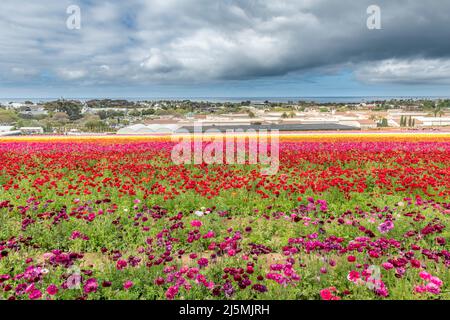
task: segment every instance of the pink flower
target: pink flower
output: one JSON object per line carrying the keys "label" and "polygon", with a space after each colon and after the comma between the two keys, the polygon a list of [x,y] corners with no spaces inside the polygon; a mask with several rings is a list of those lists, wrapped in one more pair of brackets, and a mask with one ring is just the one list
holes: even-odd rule
{"label": "pink flower", "polygon": [[70,237],[71,240],[75,240],[76,239],[81,238],[82,235],[80,231],[73,231]]}
{"label": "pink flower", "polygon": [[42,296],[42,295],[41,291],[37,289],[33,289],[29,294],[29,298],[32,300],[40,299]]}
{"label": "pink flower", "polygon": [[98,288],[98,284],[96,279],[94,278],[89,278],[84,285],[83,289],[84,293],[88,294],[89,293],[96,292]]}
{"label": "pink flower", "polygon": [[350,271],[347,277],[348,280],[354,283],[358,283],[360,279],[360,273],[354,270],[353,270],[351,271]]}
{"label": "pink flower", "polygon": [[417,293],[423,293],[427,291],[426,287],[422,285],[417,285],[416,287],[415,285],[414,291]]}
{"label": "pink flower", "polygon": [[53,258],[53,253],[47,252],[48,253],[44,253],[43,256],[44,260],[49,260],[52,256]]}
{"label": "pink flower", "polygon": [[202,258],[198,260],[198,264],[200,267],[204,267],[208,266],[208,259],[204,258]]}
{"label": "pink flower", "polygon": [[202,226],[202,222],[198,220],[193,220],[191,223],[192,226],[195,227],[200,227]]}
{"label": "pink flower", "polygon": [[57,294],[58,292],[58,287],[56,285],[52,284],[46,288],[48,289],[46,290],[48,294],[52,296]]}
{"label": "pink flower", "polygon": [[338,290],[334,287],[328,287],[330,288],[322,289],[320,292],[320,293],[322,300],[340,300],[341,298],[333,294],[334,293]]}
{"label": "pink flower", "polygon": [[177,286],[172,286],[170,287],[169,287],[165,294],[167,299],[172,300],[173,300],[175,296],[178,292],[179,291],[179,287]]}
{"label": "pink flower", "polygon": [[323,301],[324,300],[331,300],[332,296],[333,296],[330,290],[328,289],[323,289],[320,291],[320,295]]}
{"label": "pink flower", "polygon": [[123,287],[125,290],[131,289],[130,288],[134,285],[132,281],[128,280],[124,282]]}
{"label": "pink flower", "polygon": [[159,285],[163,285],[165,282],[164,278],[160,277],[159,277],[155,280],[155,284],[161,286]]}
{"label": "pink flower", "polygon": [[122,260],[118,260],[116,264],[116,268],[119,270],[121,270],[127,267],[127,265],[128,265],[126,261],[121,259]]}
{"label": "pink flower", "polygon": [[437,277],[433,276],[432,276],[430,280],[431,282],[432,283],[438,286],[439,287],[441,287],[443,285],[443,281]]}
{"label": "pink flower", "polygon": [[193,260],[194,259],[196,259],[198,255],[194,253],[191,253],[189,256],[189,258]]}
{"label": "pink flower", "polygon": [[394,268],[393,264],[389,263],[390,262],[386,262],[382,264],[382,266],[385,270],[389,270]]}
{"label": "pink flower", "polygon": [[421,271],[419,274],[420,278],[423,278],[421,279],[429,281],[431,278],[431,274],[430,274],[425,271]]}
{"label": "pink flower", "polygon": [[388,297],[389,295],[389,293],[386,287],[384,285],[383,287],[376,289],[375,292],[377,295],[384,297]]}
{"label": "pink flower", "polygon": [[421,265],[420,261],[415,259],[411,259],[410,262],[412,267],[416,268],[420,268],[421,266]]}
{"label": "pink flower", "polygon": [[426,287],[427,292],[434,294],[440,294],[441,291],[439,286],[431,282],[427,284]]}
{"label": "pink flower", "polygon": [[215,233],[214,232],[210,230],[211,231],[208,231],[205,235],[204,234],[202,238],[206,239],[215,237]]}
{"label": "pink flower", "polygon": [[357,261],[356,260],[356,257],[351,255],[347,257],[347,261],[352,263],[353,262]]}

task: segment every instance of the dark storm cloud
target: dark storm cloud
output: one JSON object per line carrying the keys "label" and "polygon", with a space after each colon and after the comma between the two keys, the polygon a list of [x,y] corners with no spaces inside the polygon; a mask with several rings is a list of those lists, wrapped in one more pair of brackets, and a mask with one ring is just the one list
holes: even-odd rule
{"label": "dark storm cloud", "polygon": [[[429,2],[408,0],[389,1],[319,0],[288,1],[236,0],[186,0],[78,1],[82,11],[82,29],[77,31],[65,29],[66,7],[74,1],[59,0],[37,1],[25,0],[30,4],[18,6],[14,0],[3,0],[0,4],[0,61],[1,81],[23,81],[25,74],[28,78],[48,74],[59,80],[93,83],[143,82],[164,83],[217,80],[238,80],[307,73],[329,73],[344,68],[353,70],[360,81],[417,83],[424,82],[447,82],[450,56],[450,1],[433,1]],[[369,5],[378,5],[381,10],[381,30],[369,30],[366,25],[368,15],[366,11]]]}

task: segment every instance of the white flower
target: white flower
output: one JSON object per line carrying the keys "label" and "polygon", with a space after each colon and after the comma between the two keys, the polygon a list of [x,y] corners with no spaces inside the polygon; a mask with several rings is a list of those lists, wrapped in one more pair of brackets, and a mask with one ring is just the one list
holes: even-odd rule
{"label": "white flower", "polygon": [[204,215],[203,211],[196,211],[193,213],[199,217],[202,217]]}

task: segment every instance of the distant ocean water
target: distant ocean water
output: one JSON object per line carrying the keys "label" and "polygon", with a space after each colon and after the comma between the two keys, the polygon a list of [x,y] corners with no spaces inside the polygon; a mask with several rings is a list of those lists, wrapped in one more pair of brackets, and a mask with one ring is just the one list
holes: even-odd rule
{"label": "distant ocean water", "polygon": [[[320,97],[114,97],[109,99],[121,99],[131,101],[137,101],[178,100],[204,101],[215,102],[233,102],[250,101],[253,103],[261,103],[265,101],[274,102],[293,102],[304,101],[322,103],[359,103],[377,101],[395,99],[437,99],[448,98],[450,97],[436,96],[352,96],[326,97],[322,96]],[[45,98],[0,98],[0,104],[7,104],[11,102],[22,103],[28,100],[36,103],[41,102],[46,102],[60,99],[56,97],[49,97]],[[66,99],[71,99],[85,101],[95,99],[107,99],[107,97],[66,97]]]}

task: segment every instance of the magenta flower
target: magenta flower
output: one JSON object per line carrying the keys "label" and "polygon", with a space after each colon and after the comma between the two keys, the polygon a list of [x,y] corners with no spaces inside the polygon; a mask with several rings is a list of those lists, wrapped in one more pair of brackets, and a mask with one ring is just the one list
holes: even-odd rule
{"label": "magenta flower", "polygon": [[123,285],[123,288],[126,290],[130,289],[134,285],[132,281],[128,280],[129,281],[125,281]]}
{"label": "magenta flower", "polygon": [[87,294],[89,293],[96,292],[98,288],[98,284],[96,279],[94,278],[89,278],[84,285],[83,291]]}
{"label": "magenta flower", "polygon": [[324,300],[331,300],[332,296],[333,296],[330,290],[328,289],[323,289],[320,291],[320,295],[323,301]]}
{"label": "magenta flower", "polygon": [[172,300],[173,300],[176,295],[177,293],[178,295],[179,287],[175,285],[176,286],[173,286],[169,287],[165,294],[167,299]]}
{"label": "magenta flower", "polygon": [[192,260],[197,258],[197,254],[193,253],[192,252],[189,256],[190,260],[191,258]]}
{"label": "magenta flower", "polygon": [[193,220],[191,223],[192,226],[195,227],[200,227],[202,226],[202,222],[198,220]]}
{"label": "magenta flower", "polygon": [[81,232],[77,231],[73,231],[70,237],[71,240],[74,240],[81,237]]}
{"label": "magenta flower", "polygon": [[443,285],[443,281],[439,278],[435,276],[432,276],[430,280],[431,282],[432,283],[438,286],[439,287],[441,287]]}
{"label": "magenta flower", "polygon": [[34,290],[31,290],[29,294],[29,298],[32,300],[36,300],[41,298],[42,297],[42,293],[41,291],[37,289],[32,289]]}
{"label": "magenta flower", "polygon": [[52,284],[46,288],[48,289],[46,290],[48,294],[52,296],[57,294],[58,292],[59,291],[57,286],[53,284]]}
{"label": "magenta flower", "polygon": [[208,259],[204,258],[202,258],[198,260],[198,264],[200,267],[204,267],[208,266]]}
{"label": "magenta flower", "polygon": [[431,274],[429,274],[429,273],[425,271],[421,271],[419,274],[420,278],[424,280],[428,280],[427,281],[431,280]]}
{"label": "magenta flower", "polygon": [[121,259],[119,260],[118,260],[116,264],[116,268],[119,270],[122,270],[127,267],[128,263],[127,265],[127,261]]}
{"label": "magenta flower", "polygon": [[347,277],[348,280],[354,283],[359,284],[361,282],[361,278],[360,273],[354,270],[350,271]]}
{"label": "magenta flower", "polygon": [[382,264],[382,266],[385,270],[389,270],[394,268],[393,264],[388,262],[386,262]]}
{"label": "magenta flower", "polygon": [[375,293],[380,296],[385,297],[389,296],[389,292],[386,286],[383,281],[379,280],[374,284],[376,285],[375,289]]}
{"label": "magenta flower", "polygon": [[423,293],[427,291],[427,288],[425,286],[421,285],[417,285],[416,287],[415,285],[414,291],[417,293]]}
{"label": "magenta flower", "polygon": [[441,290],[439,286],[434,283],[431,282],[427,284],[426,287],[427,292],[434,294],[440,294]]}

